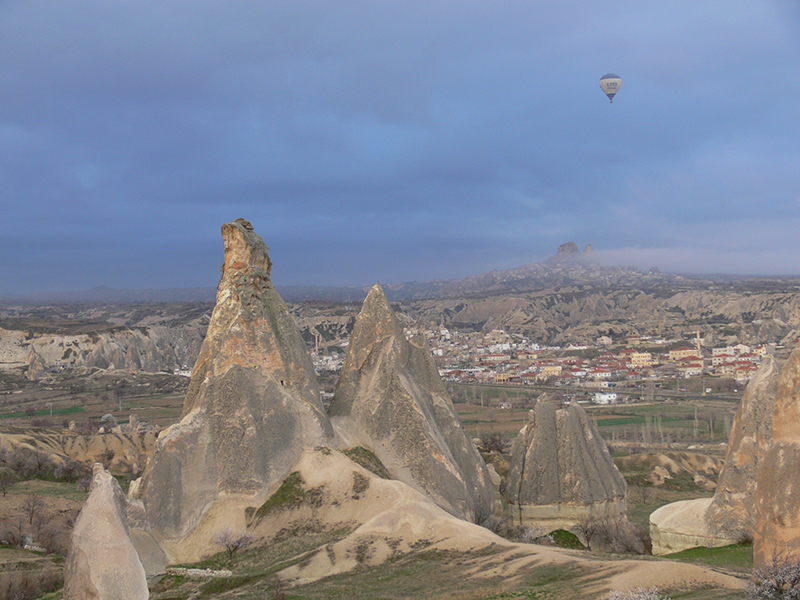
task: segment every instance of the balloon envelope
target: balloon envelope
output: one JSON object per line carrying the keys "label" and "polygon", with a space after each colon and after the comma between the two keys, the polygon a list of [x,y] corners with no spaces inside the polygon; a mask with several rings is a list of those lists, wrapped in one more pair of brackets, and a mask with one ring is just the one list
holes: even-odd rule
{"label": "balloon envelope", "polygon": [[600,86],[603,91],[609,98],[611,102],[613,102],[613,98],[621,86],[621,79],[617,74],[609,73],[600,78]]}

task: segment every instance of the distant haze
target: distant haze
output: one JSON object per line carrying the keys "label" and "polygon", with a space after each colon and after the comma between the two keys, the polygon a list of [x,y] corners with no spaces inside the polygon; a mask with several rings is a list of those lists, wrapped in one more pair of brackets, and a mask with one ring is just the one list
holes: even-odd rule
{"label": "distant haze", "polygon": [[[566,240],[591,244],[602,262],[673,271],[766,274],[799,274],[800,188],[800,13],[794,0],[573,2],[566,11],[563,2],[410,0],[402,2],[296,0],[203,2],[45,0],[0,2],[0,199],[0,294],[85,289],[100,285],[129,289],[214,287],[222,259],[221,224],[244,216],[270,247],[278,285],[353,285],[460,277],[542,261]],[[622,77],[621,89],[610,105],[598,82],[610,71]]]}

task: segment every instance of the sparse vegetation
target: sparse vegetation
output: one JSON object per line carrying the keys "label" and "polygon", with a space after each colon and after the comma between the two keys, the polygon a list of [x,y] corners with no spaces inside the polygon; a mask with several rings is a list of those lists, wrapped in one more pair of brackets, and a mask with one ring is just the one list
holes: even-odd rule
{"label": "sparse vegetation", "polygon": [[346,449],[342,452],[354,462],[384,479],[392,479],[392,476],[377,456],[369,450],[361,446]]}
{"label": "sparse vegetation", "polygon": [[319,507],[323,500],[323,487],[304,489],[305,482],[299,472],[292,472],[284,481],[280,487],[255,513],[255,519],[261,519],[268,514],[284,510],[297,508],[305,504],[315,507]]}
{"label": "sparse vegetation", "polygon": [[367,490],[370,486],[370,482],[369,478],[359,473],[354,471],[353,474],[353,484],[352,489],[353,493],[356,497]]}

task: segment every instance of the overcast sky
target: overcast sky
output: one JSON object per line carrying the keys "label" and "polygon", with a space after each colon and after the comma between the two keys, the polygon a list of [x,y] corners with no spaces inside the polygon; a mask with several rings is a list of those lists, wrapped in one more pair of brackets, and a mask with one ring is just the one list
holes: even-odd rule
{"label": "overcast sky", "polygon": [[[126,288],[215,286],[222,258],[221,224],[243,216],[270,246],[276,284],[366,284],[464,276],[544,260],[564,241],[593,245],[605,262],[671,271],[800,274],[800,12],[796,0],[574,0],[449,0],[252,0],[4,0],[0,2],[0,293],[87,288],[98,285]],[[622,88],[612,105],[600,90],[599,78],[610,71],[622,77]]]}

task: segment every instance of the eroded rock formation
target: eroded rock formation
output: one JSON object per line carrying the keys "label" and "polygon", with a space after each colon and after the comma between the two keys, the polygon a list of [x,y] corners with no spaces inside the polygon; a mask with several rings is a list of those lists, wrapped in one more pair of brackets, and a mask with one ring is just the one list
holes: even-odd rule
{"label": "eroded rock formation", "polygon": [[131,539],[126,514],[126,500],[117,480],[97,462],[94,467],[91,492],[83,507],[74,527],[64,571],[65,584],[63,596],[65,600],[146,600],[149,596],[145,570]]}
{"label": "eroded rock formation", "polygon": [[728,442],[728,449],[723,467],[720,472],[714,497],[680,501],[660,507],[649,516],[653,554],[667,554],[698,546],[718,547],[736,543],[753,537],[759,467],[764,461],[773,440],[773,412],[779,376],[779,368],[773,356],[767,356],[756,374],[747,386],[735,416]]}
{"label": "eroded rock formation", "polygon": [[790,555],[800,557],[800,486],[798,480],[800,469],[800,348],[794,350],[780,373],[773,414],[773,444],[759,465],[756,499],[756,511],[754,531],[754,566],[761,566],[777,555]]}
{"label": "eroded rock formation", "polygon": [[342,372],[329,413],[345,444],[365,446],[374,452],[396,478],[421,491],[450,513],[473,522],[484,522],[494,514],[494,501],[489,473],[483,461],[464,432],[459,419],[442,383],[428,347],[421,336],[406,341],[404,333],[380,286],[373,286],[356,321]]}
{"label": "eroded rock formation", "polygon": [[244,499],[252,502],[272,491],[287,474],[303,449],[329,443],[334,433],[322,405],[313,366],[297,327],[270,279],[271,263],[267,247],[248,221],[241,219],[222,225],[225,255],[215,308],[191,380],[180,422],[163,432],[137,492],[143,503],[152,533],[160,541],[188,536],[216,500]]}
{"label": "eroded rock formation", "polygon": [[541,399],[529,413],[529,419],[518,435],[512,447],[511,467],[500,491],[512,506],[512,515],[519,524],[550,523],[557,527],[568,526],[584,518],[604,518],[613,520],[625,518],[627,485],[600,436],[582,408],[575,401],[565,408],[557,410],[555,405]]}
{"label": "eroded rock formation", "polygon": [[706,517],[710,531],[714,536],[737,540],[752,538],[753,533],[758,469],[772,444],[773,436],[772,419],[778,383],[779,369],[773,356],[766,356],[756,374],[746,387],[735,416],[728,441],[728,447],[724,465],[720,473],[714,498],[709,507]]}

